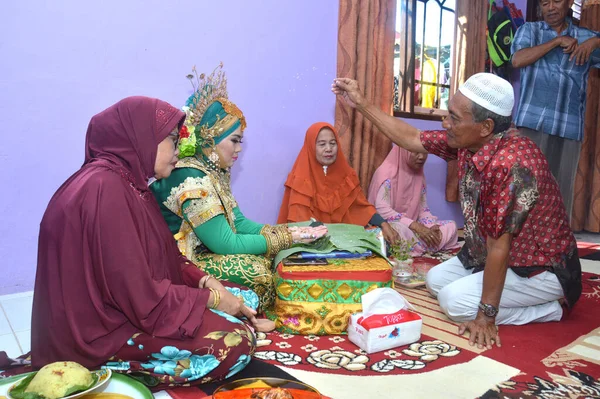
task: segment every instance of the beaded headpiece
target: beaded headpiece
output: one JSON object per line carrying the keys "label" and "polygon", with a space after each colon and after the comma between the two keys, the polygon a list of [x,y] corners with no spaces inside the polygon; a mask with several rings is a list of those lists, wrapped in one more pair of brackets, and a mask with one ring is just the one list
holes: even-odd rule
{"label": "beaded headpiece", "polygon": [[[187,75],[195,91],[188,99],[183,109],[186,114],[186,119],[183,127],[180,132],[180,142],[179,146],[181,158],[196,154],[200,148],[213,148],[221,141],[240,126],[242,131],[246,128],[246,121],[242,112],[235,104],[228,100],[227,85],[227,79],[223,70],[223,66],[221,62],[208,77],[203,73],[199,75],[194,67],[191,74]],[[218,160],[218,156],[214,149],[208,157],[215,164]]]}

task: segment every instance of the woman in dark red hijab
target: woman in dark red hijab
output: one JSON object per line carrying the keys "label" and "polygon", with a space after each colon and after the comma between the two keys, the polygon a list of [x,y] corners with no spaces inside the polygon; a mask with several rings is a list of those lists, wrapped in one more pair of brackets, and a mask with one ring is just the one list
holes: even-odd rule
{"label": "woman in dark red hijab", "polygon": [[51,200],[41,222],[32,323],[32,363],[35,368],[57,361],[75,361],[89,368],[106,365],[115,370],[140,375],[151,385],[166,383],[198,383],[221,379],[236,373],[247,365],[255,346],[254,334],[236,316],[245,316],[255,323],[253,312],[214,279],[210,278],[181,256],[148,186],[149,179],[169,177],[177,159],[176,143],[185,115],[164,101],[144,97],[128,97],[91,118],[86,137],[86,157],[84,165],[60,187]]}

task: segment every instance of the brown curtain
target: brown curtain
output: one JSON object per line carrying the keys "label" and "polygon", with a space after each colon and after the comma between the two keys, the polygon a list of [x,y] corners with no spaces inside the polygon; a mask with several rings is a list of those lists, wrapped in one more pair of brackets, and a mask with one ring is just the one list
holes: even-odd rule
{"label": "brown curtain", "polygon": [[[456,0],[456,19],[455,42],[455,49],[453,63],[453,71],[455,71],[451,83],[451,93],[455,93],[458,87],[463,83],[471,76],[476,73],[484,71],[486,55],[486,32],[487,24],[488,2],[480,0],[476,1],[470,0]],[[458,166],[457,161],[448,162],[446,184],[446,200],[452,202],[458,201]]]}
{"label": "brown curtain", "polygon": [[[395,34],[395,22],[396,0],[340,0],[337,63],[337,76],[351,78],[357,80],[367,99],[391,114],[393,98],[393,57]],[[350,164],[357,172],[364,192],[368,192],[368,188],[373,173],[386,157],[391,148],[391,141],[377,131],[370,122],[359,113],[342,103],[337,99],[335,115],[335,126],[339,133],[342,149]]]}
{"label": "brown curtain", "polygon": [[[588,79],[584,128],[584,136],[575,183],[572,219],[572,229],[576,231],[585,230],[592,232],[600,232],[600,70],[592,68]],[[580,26],[600,32],[600,0],[587,0],[583,6],[580,22]]]}

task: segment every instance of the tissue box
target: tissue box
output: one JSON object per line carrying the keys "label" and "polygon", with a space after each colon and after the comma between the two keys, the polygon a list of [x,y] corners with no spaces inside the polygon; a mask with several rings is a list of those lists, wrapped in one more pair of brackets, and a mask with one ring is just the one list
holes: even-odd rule
{"label": "tissue box", "polygon": [[363,313],[357,313],[351,316],[348,327],[348,339],[369,354],[385,350],[399,346],[410,344],[419,340],[421,334],[422,320],[421,316],[414,312],[406,309],[402,309],[392,314],[375,314],[367,317],[363,317]]}

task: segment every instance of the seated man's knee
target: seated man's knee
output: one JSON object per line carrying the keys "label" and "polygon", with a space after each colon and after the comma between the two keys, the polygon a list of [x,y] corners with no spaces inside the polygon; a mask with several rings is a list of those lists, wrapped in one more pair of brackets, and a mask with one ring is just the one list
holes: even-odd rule
{"label": "seated man's knee", "polygon": [[447,282],[447,280],[444,276],[444,270],[438,267],[434,267],[430,269],[427,273],[426,278],[426,287],[429,292],[432,296],[437,297],[439,292],[444,286]]}
{"label": "seated man's knee", "polygon": [[449,285],[440,290],[437,297],[439,302],[440,307],[449,318],[456,322],[464,322],[475,319],[477,312],[477,306],[474,306],[468,299],[466,295],[464,295],[456,290],[452,289],[453,287]]}

